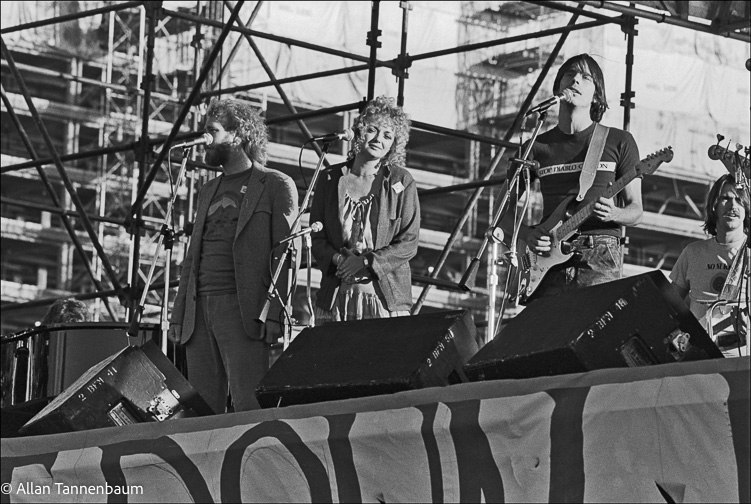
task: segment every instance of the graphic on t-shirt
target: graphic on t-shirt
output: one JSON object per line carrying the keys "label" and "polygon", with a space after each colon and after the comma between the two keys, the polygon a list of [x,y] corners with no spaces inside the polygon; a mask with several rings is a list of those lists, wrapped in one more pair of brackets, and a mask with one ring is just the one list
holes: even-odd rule
{"label": "graphic on t-shirt", "polygon": [[226,192],[217,197],[208,209],[207,220],[211,225],[205,228],[204,239],[219,239],[227,237],[234,237],[237,225],[241,196],[235,192]]}
{"label": "graphic on t-shirt", "polygon": [[727,273],[723,272],[723,273],[718,274],[713,277],[710,283],[711,288],[713,292],[720,293],[725,283],[727,277]]}
{"label": "graphic on t-shirt", "polygon": [[[581,172],[584,163],[582,162],[575,163],[557,164],[538,169],[536,174],[540,177],[544,177],[550,175],[554,175],[564,173]],[[616,162],[602,161],[598,164],[597,171],[613,172],[614,174],[616,167]]]}
{"label": "graphic on t-shirt", "polygon": [[226,207],[238,208],[239,204],[233,197],[236,194],[230,193],[226,193],[222,195],[220,200],[215,202],[210,205],[208,212],[208,216],[212,216],[220,208],[228,208]]}

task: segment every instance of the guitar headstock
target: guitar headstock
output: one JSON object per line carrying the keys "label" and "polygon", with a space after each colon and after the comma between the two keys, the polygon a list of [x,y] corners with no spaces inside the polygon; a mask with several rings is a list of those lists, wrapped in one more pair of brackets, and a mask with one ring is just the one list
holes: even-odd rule
{"label": "guitar headstock", "polygon": [[672,161],[674,154],[671,146],[668,146],[647,156],[647,157],[641,160],[639,164],[635,167],[638,175],[648,175],[654,173],[661,163],[668,163]]}
{"label": "guitar headstock", "polygon": [[[738,143],[734,152],[729,149],[730,143],[728,141],[728,147],[724,148],[718,144],[725,138],[721,135],[717,134],[718,143],[709,147],[708,152],[709,158],[713,160],[720,160],[728,171],[737,178],[739,170],[747,178],[751,178],[751,163],[749,160],[749,147],[745,147]],[[744,154],[740,153],[744,150]]]}

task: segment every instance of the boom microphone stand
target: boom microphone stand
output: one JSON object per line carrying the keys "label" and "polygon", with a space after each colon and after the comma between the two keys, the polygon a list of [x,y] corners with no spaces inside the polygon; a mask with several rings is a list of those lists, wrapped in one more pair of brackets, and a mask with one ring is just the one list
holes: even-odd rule
{"label": "boom microphone stand", "polygon": [[[308,187],[302,202],[299,208],[298,215],[293,224],[288,238],[294,235],[299,231],[303,214],[307,208],[311,196],[314,189],[330,145],[330,141],[324,141],[321,154],[312,179]],[[282,270],[293,241],[289,240],[284,244],[284,248],[282,254],[273,274],[262,310],[256,320],[261,323],[265,323],[267,319],[271,303],[276,296],[275,287]],[[291,334],[291,326],[283,331],[284,337],[284,350],[289,345]],[[309,298],[310,280],[310,269],[308,269],[308,296]],[[311,309],[311,321],[310,326],[313,320],[312,311]],[[288,293],[288,299],[291,298],[292,293]],[[308,261],[310,261],[310,255],[308,250]],[[310,268],[310,262],[308,262],[308,268]]]}
{"label": "boom microphone stand", "polygon": [[[529,155],[547,115],[547,109],[540,110],[533,133],[521,158],[515,158],[511,160],[517,165],[512,178],[502,188],[505,192],[501,202],[485,235],[482,243],[475,257],[471,260],[470,265],[458,284],[464,291],[470,291],[474,285],[482,256],[489,243],[493,242],[488,288],[496,289],[498,274],[497,244],[503,240],[503,232],[499,227],[511,194],[518,194],[519,178],[523,175],[527,188],[529,188],[530,177],[529,168],[536,165],[536,161],[528,161]],[[519,231],[530,199],[526,197],[522,213],[514,214],[513,231],[509,245],[509,251],[505,253],[504,261],[511,265],[508,269],[506,283],[508,287],[512,273],[512,269],[518,268],[517,244]],[[501,308],[498,312],[498,324],[489,317],[495,316],[495,294],[488,299],[494,306],[488,308],[488,330],[485,343],[491,340],[497,334],[505,309],[505,303],[507,296],[503,296]],[[492,335],[489,331],[494,327]]]}
{"label": "boom microphone stand", "polygon": [[170,270],[175,233],[170,225],[172,214],[178,191],[186,172],[187,161],[191,150],[195,144],[184,146],[180,171],[175,184],[175,188],[169,202],[154,254],[142,293],[140,301],[133,313],[129,330],[126,333],[131,337],[137,337],[139,332],[139,324],[155,269],[161,246],[163,245],[166,253],[165,261],[164,286],[164,292],[161,310],[161,350],[166,356],[169,325],[168,312]]}

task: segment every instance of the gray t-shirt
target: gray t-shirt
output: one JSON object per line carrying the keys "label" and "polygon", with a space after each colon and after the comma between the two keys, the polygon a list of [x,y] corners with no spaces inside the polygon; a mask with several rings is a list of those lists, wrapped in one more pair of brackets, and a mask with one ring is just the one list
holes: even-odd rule
{"label": "gray t-shirt", "polygon": [[[734,259],[743,246],[745,238],[734,243],[726,244],[719,244],[714,237],[709,239],[691,243],[683,250],[670,274],[670,278],[679,288],[689,289],[690,307],[691,311],[706,329],[705,315],[710,305],[717,300],[725,282]],[[741,296],[745,293],[748,280],[748,267],[742,276]],[[713,319],[716,327],[719,319],[723,318],[722,310],[716,309]]]}

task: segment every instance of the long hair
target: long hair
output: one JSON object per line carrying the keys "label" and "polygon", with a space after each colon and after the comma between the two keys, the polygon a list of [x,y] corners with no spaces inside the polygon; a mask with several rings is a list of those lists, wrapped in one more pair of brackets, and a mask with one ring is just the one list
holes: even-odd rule
{"label": "long hair", "polygon": [[410,117],[401,107],[397,106],[394,97],[380,96],[370,101],[354,122],[356,137],[348,154],[349,158],[354,158],[356,154],[362,150],[362,135],[367,124],[380,125],[385,124],[394,128],[394,142],[389,152],[382,161],[388,165],[406,165],[406,146],[409,140],[410,126]]}
{"label": "long hair", "polygon": [[207,120],[214,119],[220,122],[226,130],[234,132],[241,141],[244,151],[249,158],[262,164],[266,164],[267,158],[268,130],[264,121],[257,109],[248,103],[237,99],[225,99],[221,100],[213,100],[210,104],[207,111]]}
{"label": "long hair", "polygon": [[590,116],[593,121],[600,122],[604,114],[608,107],[605,91],[604,77],[601,69],[597,62],[588,54],[584,53],[573,57],[564,62],[560,68],[555,78],[553,89],[555,95],[560,92],[560,84],[564,75],[571,69],[591,75],[595,86],[595,91],[592,103],[590,107]]}
{"label": "long hair", "polygon": [[[703,228],[710,236],[716,236],[717,232],[717,223],[718,219],[717,210],[717,206],[722,188],[725,183],[735,186],[736,182],[734,176],[728,173],[721,176],[714,183],[707,194],[705,205],[705,219]],[[740,197],[743,206],[745,210],[744,226],[744,230],[747,234],[749,230],[748,223],[751,207],[748,190],[745,187],[739,190],[736,186],[736,191]]]}

